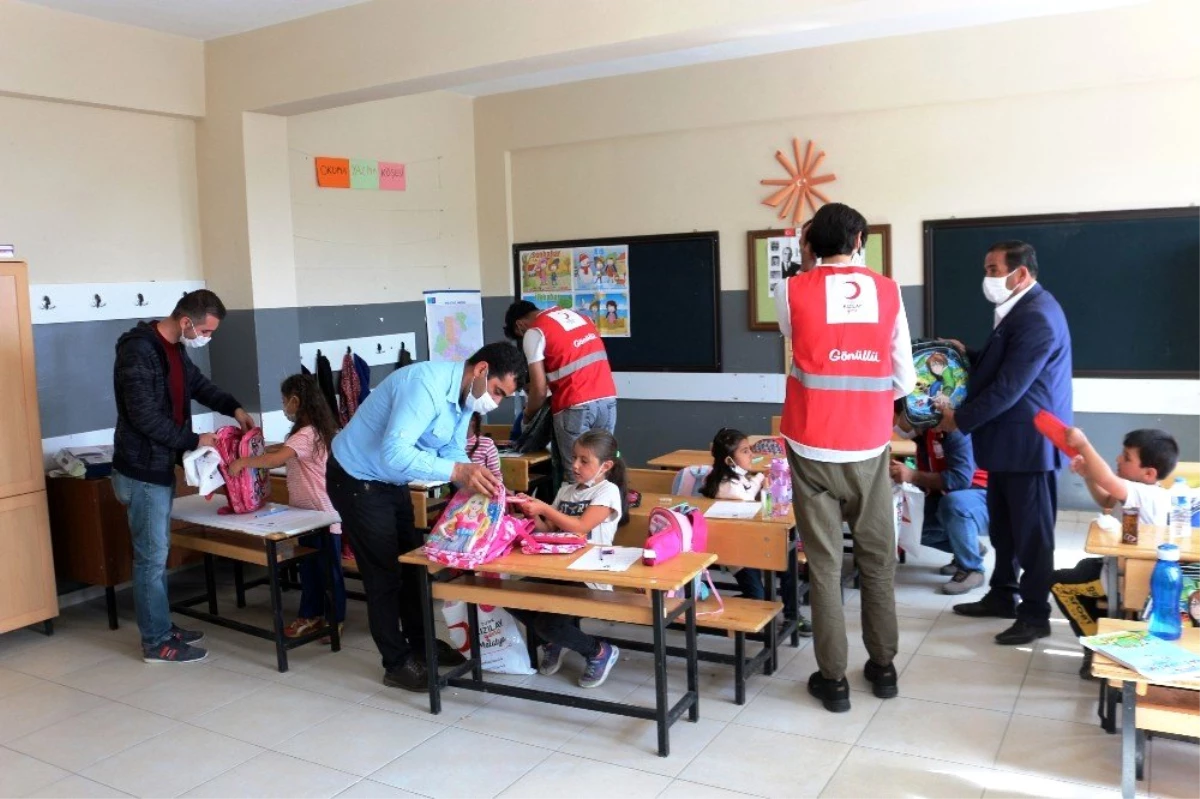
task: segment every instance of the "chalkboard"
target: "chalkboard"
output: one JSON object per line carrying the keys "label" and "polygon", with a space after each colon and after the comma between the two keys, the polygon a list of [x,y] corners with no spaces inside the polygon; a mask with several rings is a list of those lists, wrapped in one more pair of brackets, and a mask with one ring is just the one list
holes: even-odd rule
{"label": "chalkboard", "polygon": [[538,253],[542,260],[564,263],[569,259],[577,273],[580,254],[604,251],[620,253],[623,245],[627,246],[627,257],[615,280],[610,279],[604,287],[577,292],[562,266],[555,268],[555,289],[538,293],[533,301],[543,307],[553,303],[587,306],[592,294],[603,293],[602,306],[615,296],[618,302],[627,293],[629,337],[605,336],[604,341],[613,371],[721,372],[719,235],[715,232],[694,233],[523,243],[513,245],[512,254],[517,298],[528,297],[529,284],[523,282],[521,253]]}
{"label": "chalkboard", "polygon": [[924,223],[925,333],[959,339],[972,346],[982,346],[992,328],[993,307],[982,295],[983,262],[988,249],[997,242],[1016,239],[1033,245],[1037,253],[1040,283],[1054,295],[1063,308],[1072,335],[1074,375],[1084,377],[1200,378],[1200,211],[1196,207],[1133,211],[929,221]]}

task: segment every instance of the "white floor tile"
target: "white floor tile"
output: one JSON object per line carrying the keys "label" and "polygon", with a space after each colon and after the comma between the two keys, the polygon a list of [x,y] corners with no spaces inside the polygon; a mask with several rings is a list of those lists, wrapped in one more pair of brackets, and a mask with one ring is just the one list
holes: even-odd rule
{"label": "white floor tile", "polygon": [[[865,678],[863,670],[869,656],[861,641],[850,641],[847,648],[848,657],[846,675],[852,690],[870,693],[873,687]],[[773,679],[781,679],[802,683],[805,687],[812,673],[817,671],[815,649],[810,646],[800,651],[792,661],[773,676]],[[898,652],[892,663],[903,680],[903,672],[913,656],[912,653]]]}
{"label": "white floor tile", "polygon": [[1034,654],[1030,664],[1031,670],[1050,671],[1078,676],[1078,671],[1083,661],[1083,652],[1081,647],[1077,642],[1065,645],[1054,639],[1042,639],[1037,642]]}
{"label": "white floor tile", "polygon": [[[1102,789],[1095,786],[1050,779],[1038,776],[1001,770],[992,771],[983,799],[1117,799],[1121,794],[1119,789]],[[1139,791],[1138,796],[1145,796]]]}
{"label": "white floor tile", "polygon": [[1107,735],[1097,724],[1084,724],[1018,715],[1013,715],[996,761],[997,767],[1048,778],[1107,787],[1118,787],[1120,783],[1120,767],[1121,735]]}
{"label": "white floor tile", "polygon": [[1064,673],[1030,669],[1026,675],[1014,710],[1017,714],[1088,724],[1098,723],[1097,710],[1100,683],[1081,679],[1077,673]]}
{"label": "white floor tile", "polygon": [[724,729],[725,723],[701,718],[696,723],[688,722],[686,715],[669,728],[670,757],[658,757],[657,725],[652,721],[612,715],[602,715],[594,724],[582,731],[562,746],[563,752],[666,776],[674,777]]}
{"label": "white floor tile", "polygon": [[619,796],[625,799],[653,798],[659,796],[672,781],[667,777],[556,752],[532,769],[501,794],[504,799],[517,799],[521,797],[532,799],[561,796]]}
{"label": "white floor tile", "polygon": [[0,747],[0,796],[23,796],[50,785],[67,776],[68,772],[57,767],[4,747]]}
{"label": "white floor tile", "polygon": [[958,799],[981,796],[985,786],[980,777],[991,773],[986,769],[926,758],[854,747],[822,792],[820,797],[844,797],[851,799],[862,797],[920,797]]}
{"label": "white floor tile", "polygon": [[[1155,737],[1147,742],[1149,793],[1157,798],[1164,797],[1171,799],[1192,799],[1200,795],[1200,748],[1194,743]],[[1138,783],[1139,790],[1146,789],[1147,782]]]}
{"label": "white floor tile", "polygon": [[451,725],[494,700],[494,695],[455,688],[448,689],[441,692],[441,712],[435,716],[430,712],[429,695],[424,692],[413,692],[398,688],[381,687],[381,691],[363,700],[361,704],[392,712],[405,714],[444,725]]}
{"label": "white floor tile", "polygon": [[364,779],[354,784],[338,795],[337,799],[424,799],[421,795],[402,790],[386,784]]}
{"label": "white floor tile", "polygon": [[[732,665],[701,663],[698,670],[699,675],[700,711],[701,718],[722,722],[732,720],[744,709],[735,703],[736,693]],[[683,661],[676,662],[673,658],[668,668],[668,697],[671,702],[677,701],[686,687],[686,665]],[[653,708],[655,700],[655,684],[652,678],[621,700]],[[759,673],[750,677],[746,686],[747,702],[759,694],[770,681]]]}
{"label": "white floor tile", "polygon": [[899,682],[900,696],[997,711],[1011,712],[1018,696],[1025,673],[1024,668],[1011,666],[928,656],[917,654],[906,666]]}
{"label": "white floor tile", "polygon": [[1019,646],[1002,646],[995,643],[994,636],[1011,626],[1012,620],[992,618],[968,618],[949,611],[938,618],[920,648],[918,654],[1003,665],[1022,672],[1028,667],[1035,645]]}
{"label": "white floor tile", "polygon": [[400,757],[371,776],[372,780],[437,799],[445,797],[492,797],[503,791],[553,753],[549,750],[462,730],[450,728]]}
{"label": "white floor tile", "polygon": [[845,713],[833,714],[825,710],[818,700],[808,695],[806,683],[772,680],[770,684],[750,702],[734,720],[737,724],[849,744],[855,743],[866,728],[883,701],[871,694],[857,691],[851,691],[851,710]]}
{"label": "white floor tile", "polygon": [[4,667],[49,680],[53,680],[65,674],[83,668],[93,667],[97,664],[118,656],[133,657],[138,651],[115,639],[81,634],[68,635],[60,631],[45,646],[31,647],[1,661]]}
{"label": "white floor tile", "polygon": [[0,666],[0,698],[28,690],[44,682],[33,676]]}
{"label": "white floor tile", "polygon": [[790,797],[817,796],[835,772],[850,749],[848,745],[730,724],[717,737],[680,775],[682,779],[735,791],[750,789],[766,797]]}
{"label": "white floor tile", "polygon": [[600,714],[593,711],[499,696],[486,705],[473,711],[455,724],[457,728],[504,738],[522,743],[553,749],[558,749],[577,734],[600,718]]}
{"label": "white floor tile", "polygon": [[271,747],[276,751],[302,760],[364,777],[383,767],[400,755],[442,731],[444,726],[429,721],[364,706],[355,706]]}
{"label": "white floor tile", "polygon": [[78,669],[56,678],[56,682],[89,693],[115,700],[123,698],[173,679],[182,669],[201,669],[210,667],[207,662],[175,664],[161,663],[145,663],[138,652],[129,652],[123,655],[107,659],[95,665]]}
{"label": "white floor tile", "polygon": [[660,794],[658,799],[755,799],[758,795],[733,791],[713,786],[676,779]]}
{"label": "white floor tile", "polygon": [[278,680],[279,684],[315,692],[355,703],[362,701],[379,691],[384,672],[377,652],[344,647],[338,653],[326,651],[312,662],[300,668],[291,670]]}
{"label": "white floor tile", "polygon": [[102,705],[112,705],[104,698],[48,682],[41,682],[35,686],[0,699],[0,744],[16,739],[35,731]]}
{"label": "white floor tile", "polygon": [[214,666],[201,668],[179,667],[170,679],[153,685],[120,699],[124,703],[176,719],[190,721],[213,710],[243,699],[247,696],[272,684],[268,681],[219,668]]}
{"label": "white floor tile", "polygon": [[30,797],[40,797],[44,799],[119,799],[130,795],[86,778],[73,774],[28,795]]}
{"label": "white floor tile", "polygon": [[233,796],[246,796],[285,799],[309,797],[319,799],[336,796],[359,780],[356,776],[293,758],[274,752],[264,752],[254,758],[189,791],[183,796],[210,799],[222,799]]}
{"label": "white floor tile", "polygon": [[884,702],[858,742],[860,746],[917,756],[926,756],[937,752],[938,759],[977,766],[992,766],[1002,741],[1010,714],[900,697]]}
{"label": "white floor tile", "polygon": [[278,684],[272,684],[232,704],[217,708],[194,719],[193,723],[197,726],[263,747],[271,747],[349,708],[350,704],[336,699]]}
{"label": "white floor tile", "polygon": [[136,744],[168,731],[176,722],[162,716],[121,704],[112,704],[99,707],[48,726],[21,738],[8,742],[8,747],[70,771],[76,772]]}

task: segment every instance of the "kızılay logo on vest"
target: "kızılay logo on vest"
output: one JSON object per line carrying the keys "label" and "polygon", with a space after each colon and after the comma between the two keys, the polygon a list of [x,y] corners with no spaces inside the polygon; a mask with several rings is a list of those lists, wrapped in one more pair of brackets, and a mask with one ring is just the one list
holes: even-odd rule
{"label": "k\u0131z\u0131lay logo on vest", "polygon": [[881,360],[879,352],[871,350],[863,350],[845,351],[834,348],[830,352],[828,357],[831,362],[846,361],[855,361],[875,363],[879,363]]}

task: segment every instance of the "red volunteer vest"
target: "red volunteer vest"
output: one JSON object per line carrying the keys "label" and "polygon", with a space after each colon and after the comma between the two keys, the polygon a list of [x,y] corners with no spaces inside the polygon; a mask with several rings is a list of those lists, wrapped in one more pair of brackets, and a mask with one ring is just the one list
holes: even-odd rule
{"label": "red volunteer vest", "polygon": [[900,302],[898,284],[863,267],[820,266],[790,278],[787,284],[794,359],[788,376],[781,431],[788,439],[805,446],[838,451],[864,451],[884,447],[891,438],[893,422],[893,370],[891,360],[891,342]]}
{"label": "red volunteer vest", "polygon": [[580,404],[616,396],[616,388],[602,339],[595,325],[581,314],[569,309],[551,309],[541,313],[530,327],[542,332],[545,338],[545,353],[544,366],[551,391],[551,409],[554,414]]}
{"label": "red volunteer vest", "polygon": [[[947,465],[942,442],[943,434],[934,430],[927,430],[925,434],[924,446],[918,449],[917,466],[920,471],[939,473],[946,470]],[[971,487],[987,489],[987,471],[982,469],[977,469],[972,477]]]}

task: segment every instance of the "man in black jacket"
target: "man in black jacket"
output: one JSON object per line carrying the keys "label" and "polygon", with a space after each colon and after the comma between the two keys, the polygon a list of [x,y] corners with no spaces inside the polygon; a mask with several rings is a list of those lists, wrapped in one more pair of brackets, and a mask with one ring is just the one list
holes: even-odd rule
{"label": "man in black jacket", "polygon": [[166,564],[170,545],[170,516],[175,484],[175,467],[184,452],[215,443],[214,435],[193,433],[190,409],[193,399],[214,411],[235,418],[244,430],[256,424],[239,402],[209,381],[189,359],[185,349],[205,347],[227,311],[215,293],[202,289],[184,295],[170,317],[153,323],[141,322],[117,341],[114,382],[118,419],[114,438],[113,485],[117,498],[127,507],[134,555],[133,582],[136,612],[145,662],[196,662],[208,656],[205,650],[195,645],[204,634],[184,630],[171,623],[167,586]]}

